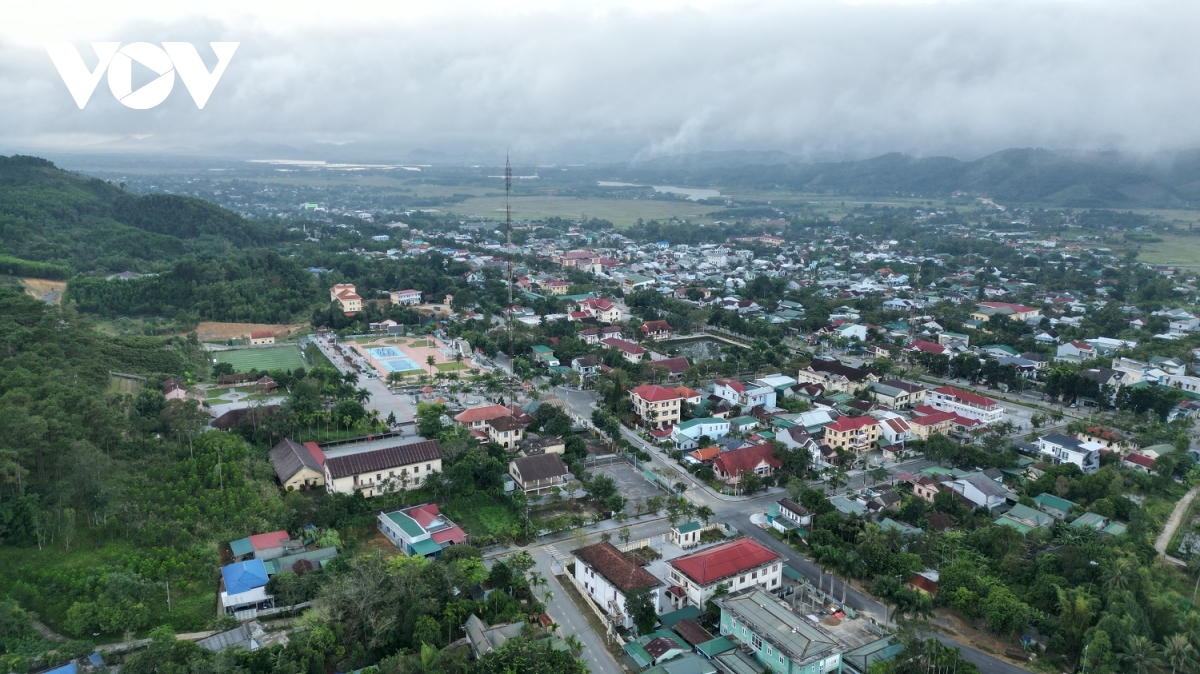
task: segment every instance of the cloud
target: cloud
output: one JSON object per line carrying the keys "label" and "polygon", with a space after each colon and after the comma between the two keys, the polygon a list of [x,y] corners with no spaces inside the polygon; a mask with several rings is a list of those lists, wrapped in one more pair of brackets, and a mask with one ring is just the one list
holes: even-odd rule
{"label": "cloud", "polygon": [[[539,160],[624,159],[703,150],[779,149],[810,158],[857,158],[891,151],[971,157],[1012,146],[1147,151],[1200,146],[1200,128],[1191,123],[1200,101],[1195,84],[1200,45],[1191,35],[1200,7],[1181,2],[1065,2],[1007,1],[852,4],[818,0],[813,2],[674,2],[655,5],[529,2],[515,8],[476,3],[408,4],[377,20],[354,4],[325,3],[316,17],[272,4],[252,15],[223,4],[202,20],[177,15],[162,23],[129,16],[94,36],[77,24],[64,29],[90,61],[89,40],[193,41],[211,68],[214,60],[207,41],[239,41],[241,46],[205,109],[197,110],[180,83],[165,104],[148,111],[129,110],[113,99],[103,80],[86,109],[78,111],[41,46],[18,40],[13,22],[0,36],[0,148],[135,148],[263,152],[282,146],[336,148],[368,158],[399,156],[418,148],[467,157],[493,157],[506,149]],[[37,17],[38,34],[55,40],[46,17]]]}

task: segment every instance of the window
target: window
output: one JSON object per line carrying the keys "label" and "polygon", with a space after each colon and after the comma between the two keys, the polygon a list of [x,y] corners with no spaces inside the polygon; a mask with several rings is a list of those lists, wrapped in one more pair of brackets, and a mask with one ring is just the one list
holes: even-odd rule
{"label": "window", "polygon": [[742,636],[745,636],[747,632],[747,630],[744,626],[741,628],[741,632]]}
{"label": "window", "polygon": [[375,480],[381,480],[381,474],[376,474]]}
{"label": "window", "polygon": [[760,650],[762,647],[762,642],[760,637],[756,634],[751,636],[751,641],[752,647],[756,650]]}
{"label": "window", "polygon": [[779,665],[784,663],[784,657],[781,653],[778,658]]}
{"label": "window", "polygon": [[771,646],[768,646],[767,649],[767,655],[769,656],[773,654],[773,650]]}
{"label": "window", "polygon": [[420,468],[419,466],[415,466],[414,469],[414,474],[418,474],[420,470]]}

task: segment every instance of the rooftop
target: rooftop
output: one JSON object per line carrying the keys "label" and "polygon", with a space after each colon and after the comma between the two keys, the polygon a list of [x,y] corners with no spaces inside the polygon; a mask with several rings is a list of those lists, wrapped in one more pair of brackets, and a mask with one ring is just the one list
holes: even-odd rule
{"label": "rooftop", "polygon": [[701,585],[706,585],[770,563],[782,559],[779,555],[756,541],[748,538],[742,538],[672,560],[669,564]]}

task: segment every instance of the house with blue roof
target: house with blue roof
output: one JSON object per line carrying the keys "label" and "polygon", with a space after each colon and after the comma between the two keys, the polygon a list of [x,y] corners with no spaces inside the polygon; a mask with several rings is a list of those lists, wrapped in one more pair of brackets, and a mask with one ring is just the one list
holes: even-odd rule
{"label": "house with blue roof", "polygon": [[222,567],[221,571],[224,590],[220,593],[221,605],[226,613],[234,613],[242,611],[274,607],[274,598],[265,589],[269,579],[263,560],[251,559]]}

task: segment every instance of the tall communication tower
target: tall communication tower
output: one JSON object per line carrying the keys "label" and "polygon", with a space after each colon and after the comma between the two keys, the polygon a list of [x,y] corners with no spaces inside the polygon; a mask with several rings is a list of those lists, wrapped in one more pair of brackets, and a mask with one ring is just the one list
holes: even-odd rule
{"label": "tall communication tower", "polygon": [[509,347],[508,351],[510,366],[510,376],[508,380],[508,402],[510,409],[515,403],[513,396],[513,379],[515,375],[515,365],[513,344],[512,321],[513,293],[511,233],[511,213],[510,196],[512,180],[512,173],[509,158],[506,154],[505,178],[506,243],[507,263],[508,305],[506,309],[506,322],[508,334]]}

